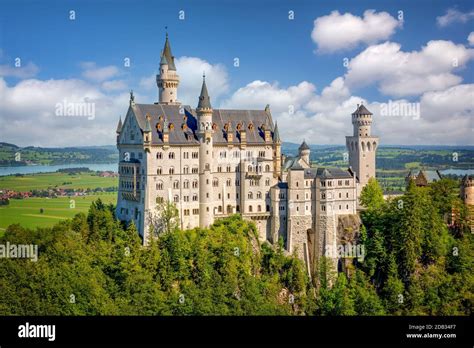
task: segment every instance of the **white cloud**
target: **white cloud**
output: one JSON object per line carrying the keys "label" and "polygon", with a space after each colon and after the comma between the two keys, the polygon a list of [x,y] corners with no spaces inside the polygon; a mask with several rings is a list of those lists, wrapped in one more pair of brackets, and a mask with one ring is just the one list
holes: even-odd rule
{"label": "white cloud", "polygon": [[[206,83],[211,100],[211,104],[216,105],[220,97],[229,91],[229,79],[228,74],[224,66],[220,64],[212,64],[206,61],[196,57],[181,56],[175,60],[177,72],[180,77],[180,83],[178,89],[178,100],[183,104],[196,107],[202,84],[203,75],[204,71],[206,75]],[[142,78],[139,82],[139,87],[144,91],[150,91],[155,90],[157,95],[156,75],[155,74]]]}
{"label": "white cloud", "polygon": [[89,80],[100,82],[110,79],[119,75],[119,69],[115,66],[97,67],[96,63],[92,62],[82,62],[80,65],[83,70],[82,76]]}
{"label": "white cloud", "polygon": [[[81,80],[51,80],[43,81],[35,79],[24,80],[13,86],[8,86],[4,80],[0,77],[0,123],[2,124],[0,138],[5,141],[19,145],[52,146],[101,145],[114,144],[115,138],[114,131],[120,114],[124,116],[128,103],[128,93],[111,96],[103,93],[98,87]],[[73,103],[82,103],[87,102],[93,104],[95,109],[95,114],[93,118],[85,116],[65,117],[56,115],[56,106],[64,102]]]}
{"label": "white cloud", "polygon": [[30,62],[29,61],[26,65],[18,67],[13,66],[9,65],[0,65],[0,76],[5,77],[14,77],[22,79],[29,78],[34,76],[38,73],[39,69],[34,63]]}
{"label": "white cloud", "polygon": [[382,12],[376,13],[375,10],[366,10],[362,18],[349,13],[341,14],[337,11],[333,11],[330,15],[320,17],[315,20],[311,36],[313,41],[318,45],[318,51],[323,53],[351,49],[363,43],[368,44],[373,44],[380,41],[388,39],[395,32],[396,28],[401,26],[401,22],[397,21],[396,19],[386,12]]}
{"label": "white cloud", "polygon": [[453,23],[465,23],[474,18],[474,11],[471,11],[464,13],[456,9],[448,9],[444,15],[436,17],[438,26],[443,27],[445,27]]}
{"label": "white cloud", "polygon": [[[265,103],[270,103],[273,119],[278,121],[281,136],[283,141],[299,143],[304,139],[311,144],[344,144],[346,135],[352,134],[351,114],[362,101],[374,115],[373,134],[380,136],[382,144],[434,144],[438,145],[459,144],[464,145],[472,143],[472,126],[474,85],[459,85],[435,92],[427,92],[414,102],[420,102],[420,118],[401,116],[383,116],[380,111],[380,103],[368,101],[351,93],[345,84],[343,78],[339,77],[333,81],[318,94],[314,85],[304,81],[297,85],[283,88],[265,81],[254,81],[234,92],[230,98],[224,101],[222,107],[263,109]],[[394,103],[407,102],[406,100],[395,100]],[[293,105],[293,113],[289,110]]]}
{"label": "white cloud", "polygon": [[272,84],[268,82],[256,80],[239,89],[228,99],[221,104],[222,108],[257,109],[264,109],[266,104],[270,104],[272,110],[279,112],[287,112],[292,108],[295,112],[302,107],[302,105],[309,101],[316,89],[314,85],[308,82],[304,81],[296,86],[291,86],[287,89],[280,88],[276,82]]}
{"label": "white cloud", "polygon": [[471,32],[468,37],[467,39],[470,46],[474,46],[474,32]]}
{"label": "white cloud", "polygon": [[116,91],[125,90],[128,88],[126,82],[122,80],[112,80],[110,81],[106,81],[102,83],[102,89],[106,90],[107,91]]}
{"label": "white cloud", "polygon": [[469,49],[461,44],[457,45],[450,41],[429,41],[420,51],[403,52],[399,43],[387,42],[369,47],[351,60],[345,77],[347,86],[351,89],[373,84],[377,84],[380,91],[384,94],[398,97],[403,96],[418,95],[427,91],[442,90],[460,83],[463,78],[453,73],[458,69],[464,67],[468,61],[474,58],[474,49]]}

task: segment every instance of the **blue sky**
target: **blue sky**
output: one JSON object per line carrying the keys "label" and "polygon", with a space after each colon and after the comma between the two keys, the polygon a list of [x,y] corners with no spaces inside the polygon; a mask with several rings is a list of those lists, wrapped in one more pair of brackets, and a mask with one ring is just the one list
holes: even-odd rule
{"label": "blue sky", "polygon": [[[343,133],[350,129],[350,123],[338,128],[333,123],[341,124],[339,116],[331,117],[331,112],[317,107],[307,107],[315,98],[323,102],[321,92],[340,76],[350,83],[349,94],[334,104],[336,109],[351,97],[371,103],[383,103],[389,99],[421,102],[435,92],[451,95],[449,89],[460,85],[470,94],[473,81],[473,54],[467,38],[474,29],[471,13],[474,7],[469,1],[238,1],[81,1],[2,1],[0,16],[0,77],[4,82],[4,94],[15,103],[14,96],[25,90],[25,81],[37,81],[36,86],[24,93],[34,93],[36,88],[46,94],[48,85],[60,81],[79,83],[86,94],[123,101],[122,112],[113,106],[101,108],[102,103],[98,102],[98,119],[85,125],[84,120],[68,122],[44,121],[60,129],[77,127],[75,133],[88,132],[89,136],[63,141],[51,139],[38,131],[31,139],[23,139],[13,126],[11,132],[0,133],[2,140],[24,145],[32,144],[45,146],[84,145],[82,141],[113,144],[113,133],[109,136],[102,130],[107,123],[113,131],[117,117],[127,111],[126,94],[129,89],[134,89],[140,102],[149,103],[156,101],[156,88],[144,88],[146,77],[149,81],[157,69],[167,25],[173,52],[176,57],[194,57],[216,68],[222,75],[222,80],[212,85],[212,68],[207,72],[211,83],[211,97],[217,106],[246,107],[254,106],[254,102],[235,104],[244,97],[235,94],[256,80],[270,85],[268,100],[261,100],[262,108],[283,93],[305,81],[310,86],[306,100],[291,95],[288,102],[295,104],[296,114],[286,115],[286,108],[277,106],[274,111],[274,118],[289,126],[301,119],[322,129],[306,134],[313,143],[344,143]],[[460,66],[446,72],[433,67],[436,74],[451,73],[460,78],[458,82],[435,83],[432,88],[418,88],[412,93],[394,92],[376,77],[359,85],[360,77],[345,76],[348,70],[343,64],[344,57],[350,61],[370,47],[388,42],[401,45],[399,50],[407,53],[420,51],[431,39],[465,46]],[[404,21],[388,35],[365,42],[356,40],[350,48],[324,52],[312,37],[316,19],[329,15],[334,11],[363,19],[364,12],[371,9],[377,14],[385,12],[397,20],[398,11],[403,11]],[[104,89],[105,78],[93,78],[85,72],[87,63],[90,68],[116,67],[115,73],[110,73],[110,81],[120,81],[114,89]],[[472,128],[464,133],[457,131],[440,142],[467,144],[472,133]],[[466,128],[466,111],[468,119],[472,119],[472,105],[468,109],[449,111],[439,118],[461,113],[460,127]],[[450,9],[466,17],[453,18],[451,23],[440,25],[437,18],[447,14]],[[29,116],[3,109],[1,119],[26,120]],[[290,141],[298,141],[299,130],[283,129],[282,133]],[[20,74],[11,71],[17,57],[21,58],[24,73]],[[406,139],[426,143],[438,143],[425,135],[414,140],[412,135]],[[391,143],[404,143],[404,137],[387,135]],[[190,90],[182,102],[195,103]],[[324,124],[333,131],[332,138],[325,136]],[[123,67],[124,57],[131,58],[131,67]],[[436,127],[431,121],[424,132],[432,132]],[[75,10],[76,19],[72,22],[69,18],[69,10]],[[235,56],[240,59],[240,67],[233,66]],[[294,20],[288,20],[288,11],[294,11]],[[180,9],[184,11],[185,20],[178,19]],[[198,91],[200,83],[192,78]],[[388,131],[379,124],[379,132]],[[306,93],[300,85],[301,94]]]}

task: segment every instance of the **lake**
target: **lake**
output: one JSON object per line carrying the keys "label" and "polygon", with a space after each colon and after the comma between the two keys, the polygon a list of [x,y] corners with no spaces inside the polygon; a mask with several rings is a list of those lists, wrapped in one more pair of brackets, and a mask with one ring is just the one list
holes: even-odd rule
{"label": "lake", "polygon": [[7,167],[0,167],[0,176],[3,176],[15,174],[31,174],[43,172],[55,172],[59,169],[73,168],[82,167],[86,167],[93,171],[111,171],[118,172],[118,163],[100,164],[84,163],[86,164],[75,164],[53,165],[37,165],[29,166]]}

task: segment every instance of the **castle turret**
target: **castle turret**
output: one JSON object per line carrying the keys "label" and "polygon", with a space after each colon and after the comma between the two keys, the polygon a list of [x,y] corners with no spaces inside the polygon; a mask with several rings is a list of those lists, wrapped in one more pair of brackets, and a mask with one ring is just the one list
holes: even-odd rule
{"label": "castle turret", "polygon": [[357,106],[357,110],[352,114],[353,134],[352,136],[346,136],[346,144],[349,155],[349,164],[359,180],[360,186],[359,184],[358,196],[362,189],[367,183],[369,179],[376,176],[376,152],[380,138],[371,135],[372,113],[363,105],[361,104]]}
{"label": "castle turret", "polygon": [[309,167],[310,165],[310,149],[308,145],[307,145],[305,141],[303,141],[299,148],[299,154],[300,158],[308,164]]}
{"label": "castle turret", "polygon": [[119,122],[117,126],[116,132],[117,136],[117,145],[119,141],[119,137],[122,130],[123,125],[122,122],[121,118],[120,116]]}
{"label": "castle turret", "polygon": [[200,227],[207,227],[213,223],[214,219],[214,215],[212,203],[212,178],[213,150],[213,143],[212,136],[213,132],[212,123],[212,112],[213,112],[208,93],[204,74],[203,79],[202,87],[197,108],[196,110],[198,123],[198,135],[200,143],[199,160],[200,165],[199,180],[200,192],[199,199],[200,203],[199,214]]}
{"label": "castle turret", "polygon": [[470,206],[474,206],[474,177],[466,175],[465,175],[461,183],[461,198],[466,205]]}
{"label": "castle turret", "polygon": [[174,57],[171,52],[170,44],[168,38],[168,34],[166,34],[166,39],[164,48],[161,57],[159,74],[156,75],[156,79],[157,85],[159,89],[159,97],[158,102],[164,104],[180,104],[177,99],[177,93],[178,87],[180,80],[178,74],[176,73],[176,69],[174,61]]}
{"label": "castle turret", "polygon": [[281,178],[282,159],[281,148],[281,141],[279,133],[278,126],[277,122],[275,122],[275,125],[273,133],[274,151],[274,176],[277,178]]}

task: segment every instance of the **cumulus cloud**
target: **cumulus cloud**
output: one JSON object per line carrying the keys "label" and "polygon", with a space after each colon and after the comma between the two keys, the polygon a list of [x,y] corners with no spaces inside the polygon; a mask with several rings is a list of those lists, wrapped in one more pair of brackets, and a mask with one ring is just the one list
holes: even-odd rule
{"label": "cumulus cloud", "polygon": [[[69,80],[49,80],[45,81],[34,79],[24,80],[13,86],[8,86],[4,79],[0,77],[0,123],[5,126],[1,127],[0,136],[3,140],[23,146],[29,145],[42,146],[57,146],[98,145],[113,144],[115,140],[114,130],[120,114],[124,115],[128,104],[128,93],[110,96],[105,94],[96,86],[82,80],[73,79]],[[63,116],[56,113],[58,106],[66,104],[73,105],[86,105],[93,107],[94,113],[93,118],[88,115]]]}
{"label": "cumulus cloud", "polygon": [[446,11],[446,12],[443,16],[439,16],[436,18],[438,26],[443,27],[445,27],[451,24],[456,23],[465,23],[474,18],[474,11],[469,11],[465,13],[462,12],[456,9],[451,8]]}
{"label": "cumulus cloud", "polygon": [[83,70],[82,75],[85,78],[92,81],[101,82],[110,79],[119,75],[119,70],[116,66],[112,66],[98,67],[95,62],[82,62],[80,65]]}
{"label": "cumulus cloud", "polygon": [[25,65],[21,65],[23,66],[16,67],[12,65],[4,64],[6,65],[0,65],[0,76],[5,77],[13,77],[22,79],[29,78],[34,76],[38,73],[39,69],[34,63],[30,62],[29,62]]}
{"label": "cumulus cloud", "polygon": [[352,89],[372,84],[376,84],[381,92],[386,95],[401,97],[402,96],[418,95],[427,91],[442,90],[460,83],[463,78],[453,73],[458,69],[464,67],[468,61],[474,58],[474,49],[467,48],[461,44],[457,45],[450,41],[437,40],[439,41],[430,41],[419,51],[403,52],[399,43],[386,42],[382,44],[370,46],[351,60],[345,77],[347,85]]}
{"label": "cumulus cloud", "polygon": [[471,32],[468,36],[468,38],[467,39],[470,46],[474,46],[474,32]]}
{"label": "cumulus cloud", "polygon": [[[441,91],[425,93],[413,103],[418,103],[420,110],[419,118],[408,115],[384,115],[381,111],[381,102],[387,103],[389,100],[369,101],[359,96],[351,94],[342,77],[338,77],[318,93],[315,86],[307,82],[285,88],[277,84],[264,81],[254,81],[236,91],[222,103],[222,107],[229,107],[263,109],[265,103],[270,103],[273,119],[278,122],[283,141],[299,143],[304,139],[311,144],[344,144],[346,135],[352,134],[351,114],[355,111],[357,104],[364,103],[374,114],[373,134],[380,136],[382,144],[471,144],[473,107],[472,102],[474,90],[474,85],[470,84],[454,86]],[[397,104],[410,102],[403,99],[396,99],[391,102]]]}
{"label": "cumulus cloud", "polygon": [[[181,103],[195,107],[197,104],[202,84],[203,74],[206,73],[206,83],[211,99],[211,103],[217,102],[221,96],[228,92],[229,88],[229,78],[226,68],[221,64],[212,64],[202,59],[195,57],[182,56],[175,60],[176,68],[181,81],[178,90],[178,99]],[[139,87],[145,91],[157,90],[156,79],[156,75],[154,74],[142,78],[139,82]]]}
{"label": "cumulus cloud", "polygon": [[103,89],[107,91],[116,91],[125,90],[128,88],[126,82],[122,80],[110,80],[112,81],[107,81],[103,82],[101,86],[102,88]]}
{"label": "cumulus cloud", "polygon": [[340,14],[337,10],[328,15],[320,17],[315,20],[311,36],[313,41],[318,45],[318,52],[327,53],[343,50],[351,49],[361,44],[373,44],[387,39],[394,34],[395,30],[400,27],[402,22],[397,21],[396,19],[386,12],[382,12],[376,13],[375,10],[366,10],[362,18],[349,13]]}

